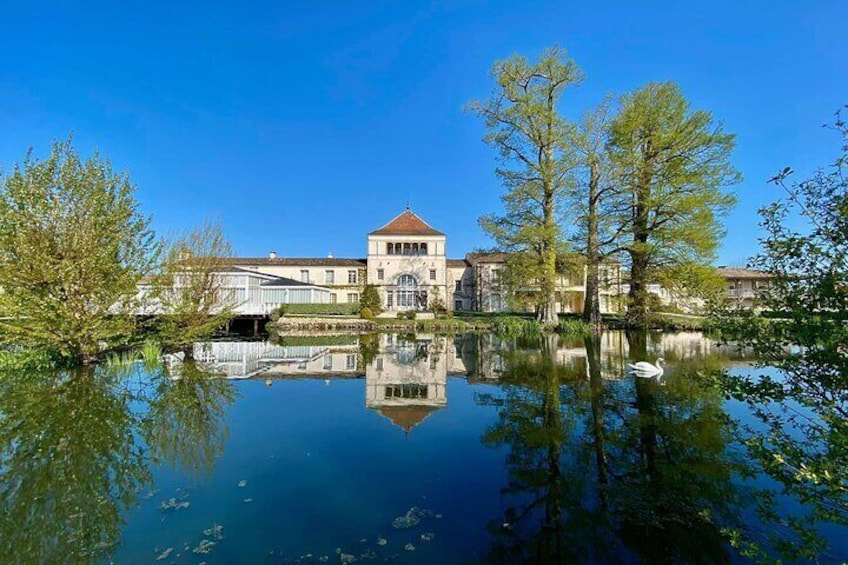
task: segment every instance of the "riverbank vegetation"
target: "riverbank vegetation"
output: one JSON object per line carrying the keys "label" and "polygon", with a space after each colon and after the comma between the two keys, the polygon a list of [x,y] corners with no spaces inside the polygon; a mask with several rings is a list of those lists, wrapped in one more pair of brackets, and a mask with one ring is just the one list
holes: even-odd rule
{"label": "riverbank vegetation", "polygon": [[[86,160],[80,157],[70,139],[54,143],[48,156],[40,161],[32,151],[3,178],[0,194],[0,340],[7,346],[4,355],[42,356],[69,364],[91,364],[116,352],[138,349],[150,339],[168,347],[181,348],[212,334],[229,320],[232,311],[221,291],[220,278],[214,275],[228,256],[230,247],[218,225],[208,224],[167,244],[157,239],[135,197],[135,188],[127,174],[114,171],[109,161],[96,152]],[[149,308],[154,312],[168,311],[151,326],[144,324],[138,314]]]}

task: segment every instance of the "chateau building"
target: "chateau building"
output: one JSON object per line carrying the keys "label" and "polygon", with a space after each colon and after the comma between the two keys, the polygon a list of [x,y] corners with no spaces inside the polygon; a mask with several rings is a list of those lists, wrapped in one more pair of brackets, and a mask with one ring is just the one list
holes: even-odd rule
{"label": "chateau building", "polygon": [[[327,303],[358,303],[365,283],[377,286],[384,310],[391,312],[410,310],[426,310],[436,301],[442,302],[448,310],[469,310],[485,312],[505,311],[509,308],[505,289],[499,281],[498,272],[506,263],[506,255],[501,253],[467,253],[463,259],[448,259],[446,234],[432,227],[408,208],[386,224],[367,235],[367,256],[363,258],[296,258],[280,257],[274,252],[263,258],[235,258],[232,266],[237,269],[275,277],[278,286],[300,284],[327,290],[312,295]],[[560,278],[557,293],[558,312],[581,312],[585,290],[585,273],[575,281],[566,276]],[[617,262],[603,265],[601,299],[602,312],[618,311],[621,292],[621,271]]]}

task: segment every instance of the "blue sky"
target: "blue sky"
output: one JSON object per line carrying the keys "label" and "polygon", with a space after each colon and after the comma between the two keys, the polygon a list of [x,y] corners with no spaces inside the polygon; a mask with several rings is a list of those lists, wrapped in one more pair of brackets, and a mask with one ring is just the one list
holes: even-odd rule
{"label": "blue sky", "polygon": [[381,226],[411,202],[414,210],[447,235],[450,257],[491,244],[477,226],[477,217],[500,208],[493,151],[481,142],[482,126],[463,106],[492,92],[488,72],[492,62],[518,52],[532,57],[554,42],[565,48],[586,73],[586,81],[563,99],[563,112],[576,118],[608,93],[624,93],[652,80],[677,80],[694,107],[712,111],[739,139],[732,161],[745,174],[718,263],[741,264],[756,250],[757,207],[778,195],[765,181],[786,164],[802,175],[836,157],[837,138],[821,127],[848,98],[848,3],[844,1],[580,2],[480,2],[190,2],[6,2],[0,28],[0,167],[7,171],[31,146],[42,156],[52,140],[73,132],[76,144],[84,154],[97,146],[119,169],[129,171],[144,211],[153,215],[155,229],[167,234],[215,217],[222,222],[239,255],[263,255],[272,249],[285,256],[364,256],[366,233]]}

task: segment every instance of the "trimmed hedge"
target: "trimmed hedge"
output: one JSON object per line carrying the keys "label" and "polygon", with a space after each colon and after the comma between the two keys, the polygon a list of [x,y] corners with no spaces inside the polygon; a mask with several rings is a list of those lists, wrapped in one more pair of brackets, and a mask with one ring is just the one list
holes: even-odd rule
{"label": "trimmed hedge", "polygon": [[318,304],[287,304],[281,307],[283,316],[288,315],[337,315],[358,316],[361,309],[361,305],[358,301],[354,303]]}

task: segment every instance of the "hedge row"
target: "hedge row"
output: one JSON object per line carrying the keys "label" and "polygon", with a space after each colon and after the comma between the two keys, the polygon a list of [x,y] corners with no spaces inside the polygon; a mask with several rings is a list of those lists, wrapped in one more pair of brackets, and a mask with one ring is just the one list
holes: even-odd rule
{"label": "hedge row", "polygon": [[358,315],[361,309],[361,305],[358,301],[354,303],[316,304],[286,304],[281,307],[283,316],[292,314],[297,315]]}

